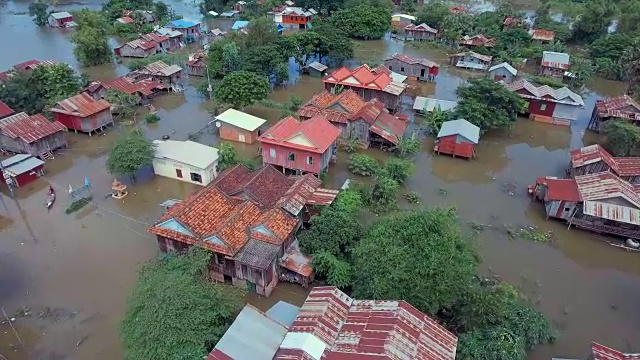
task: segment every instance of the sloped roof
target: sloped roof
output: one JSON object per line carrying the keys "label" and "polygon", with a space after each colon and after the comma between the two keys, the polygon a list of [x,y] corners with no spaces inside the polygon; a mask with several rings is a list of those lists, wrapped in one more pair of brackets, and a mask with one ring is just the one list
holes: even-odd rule
{"label": "sloped roof", "polygon": [[413,58],[407,55],[399,53],[395,53],[390,57],[384,60],[386,61],[394,59],[405,63],[411,65],[417,64],[425,66],[430,68],[433,67],[438,67],[438,64],[432,61],[425,58]]}
{"label": "sloped roof", "polygon": [[183,34],[181,32],[167,28],[158,28],[155,32],[161,35],[167,36],[170,38],[183,36]]}
{"label": "sloped roof", "polygon": [[13,67],[15,70],[22,71],[32,68],[33,68],[41,64],[42,63],[38,60],[34,59],[17,64],[16,63]]}
{"label": "sloped roof", "polygon": [[549,51],[543,51],[542,66],[556,68],[566,70],[568,70],[570,65],[570,55],[566,53],[555,52]]}
{"label": "sloped roof", "polygon": [[346,123],[351,120],[351,115],[357,112],[364,106],[365,102],[362,98],[351,89],[347,89],[339,94],[335,95],[326,91],[315,95],[297,111],[297,115],[309,118],[319,114],[331,122]]}
{"label": "sloped roof", "polygon": [[73,15],[68,12],[64,11],[62,12],[58,12],[52,13],[49,15],[55,19],[63,19],[73,17],[71,16]]}
{"label": "sloped roof", "polygon": [[393,81],[390,76],[386,74],[375,74],[368,65],[364,64],[352,70],[345,67],[341,67],[325,78],[322,82],[339,84],[356,87],[382,90]]}
{"label": "sloped roof", "polygon": [[[301,123],[293,117],[287,117],[281,120],[269,129],[258,138],[259,141],[318,153],[324,153],[337,139],[340,135],[341,131],[320,115],[317,115],[312,118]],[[300,144],[291,140],[300,137],[304,138],[309,144]]]}
{"label": "sloped roof", "polygon": [[595,360],[640,360],[640,353],[625,353],[594,342],[592,342],[592,355]]}
{"label": "sloped roof", "polygon": [[124,24],[130,24],[134,23],[134,19],[128,16],[124,16],[117,19],[115,20],[118,22]]}
{"label": "sloped roof", "polygon": [[550,30],[538,29],[531,29],[530,28],[529,33],[533,40],[551,41],[554,40],[555,36],[555,32]]}
{"label": "sloped roof", "polygon": [[144,40],[147,41],[154,41],[158,43],[163,42],[169,40],[169,37],[164,35],[160,35],[152,32],[153,33],[144,34],[140,37]]}
{"label": "sloped roof", "polygon": [[434,28],[431,27],[425,23],[422,23],[418,25],[410,24],[405,27],[405,31],[411,31],[428,32],[432,33],[437,34],[438,30]]}
{"label": "sloped roof", "polygon": [[451,57],[457,57],[470,56],[481,60],[486,62],[490,62],[492,59],[492,57],[487,55],[483,55],[472,51],[467,51],[465,52],[458,53],[454,54],[448,56]]}
{"label": "sloped roof", "polygon": [[507,62],[504,62],[493,66],[488,69],[489,72],[502,68],[506,69],[508,72],[515,76],[517,76],[517,70]]}
{"label": "sloped roof", "polygon": [[625,94],[625,95],[610,98],[603,100],[597,100],[595,105],[599,116],[602,117],[616,117],[640,120],[640,105],[631,97]]}
{"label": "sloped roof", "polygon": [[239,163],[238,165],[224,171],[213,181],[213,185],[229,196],[235,196],[243,192],[249,198],[254,201],[262,208],[273,208],[276,204],[295,182],[295,180],[288,177],[270,165],[265,165],[258,169],[251,171]]}
{"label": "sloped roof", "polygon": [[595,144],[570,151],[571,162],[571,166],[575,168],[602,161],[616,174],[619,176],[640,176],[640,157],[614,157],[599,144]]}
{"label": "sloped roof", "polygon": [[390,142],[397,145],[398,143],[398,139],[402,139],[408,125],[408,122],[397,118],[385,111],[382,111],[376,119],[374,123],[370,126],[369,131],[378,135]]}
{"label": "sloped roof", "polygon": [[476,144],[479,142],[480,132],[480,128],[464,119],[453,120],[447,121],[443,123],[437,137],[438,138],[454,135],[459,135]]}
{"label": "sloped roof", "polygon": [[164,85],[162,83],[148,79],[143,80],[134,82],[133,80],[125,76],[126,77],[121,77],[105,83],[103,84],[105,88],[110,89],[116,90],[128,94],[135,94],[137,91],[146,96],[153,94],[155,89],[164,89]]}
{"label": "sloped roof", "polygon": [[248,241],[239,251],[234,257],[234,260],[242,264],[250,266],[257,269],[265,270],[269,268],[269,267],[280,250],[280,246],[267,242],[250,238]]}
{"label": "sloped roof", "polygon": [[451,110],[455,108],[458,103],[454,101],[450,101],[432,98],[417,96],[414,102],[413,109],[428,112],[430,112],[437,108],[443,111]]}
{"label": "sloped roof", "polygon": [[7,105],[4,102],[0,101],[0,118],[8,116],[14,113],[14,110],[12,109]]}
{"label": "sloped roof", "polygon": [[273,360],[346,359],[360,359],[369,358],[394,360],[401,359],[428,359],[451,360],[455,359],[457,340],[455,336],[433,320],[404,301],[354,300],[335,287],[315,287],[311,291],[275,355]]}
{"label": "sloped roof", "polygon": [[546,197],[551,201],[567,201],[576,202],[581,201],[581,198],[575,179],[559,179],[555,177],[536,178],[536,184],[546,185]]}
{"label": "sloped roof", "polygon": [[[525,98],[542,100],[564,104],[579,106],[584,106],[584,102],[581,96],[573,92],[566,87],[555,89],[547,85],[544,85],[537,87],[527,80],[525,79],[521,79],[505,85],[510,91],[518,92],[521,97]],[[523,94],[520,90],[526,90],[527,94]]]}
{"label": "sloped roof", "polygon": [[495,46],[495,38],[488,38],[482,34],[478,34],[471,36],[466,35],[459,41],[460,45],[474,46],[478,46],[491,47]]}
{"label": "sloped roof", "polygon": [[30,172],[34,169],[44,164],[45,162],[29,154],[18,154],[14,156],[1,162],[4,171],[4,175],[7,175],[15,177],[25,173]]}
{"label": "sloped roof", "polygon": [[311,63],[307,66],[321,72],[327,70],[328,68],[327,66],[319,62],[315,61]]}
{"label": "sloped roof", "polygon": [[248,26],[249,25],[249,21],[236,20],[232,26],[232,30],[239,30]]}
{"label": "sloped roof", "polygon": [[165,27],[172,28],[177,29],[175,28],[184,29],[200,25],[200,23],[195,21],[188,20],[182,19],[177,19],[179,20],[174,20],[168,23]]}
{"label": "sloped roof", "polygon": [[232,108],[231,108],[216,116],[215,118],[220,121],[245,130],[250,131],[254,131],[264,124],[266,120],[257,117],[237,110]]}
{"label": "sloped roof", "polygon": [[[574,177],[581,197],[583,201],[583,210],[585,214],[615,221],[627,223],[636,225],[640,225],[640,197],[633,186],[627,182],[621,179],[611,172],[606,171],[598,173],[578,176]],[[621,203],[615,199],[622,199],[626,201]]]}
{"label": "sloped roof", "polygon": [[155,75],[170,76],[178,72],[182,71],[181,67],[177,65],[169,65],[162,61],[157,61],[147,65],[137,72],[144,74]]}
{"label": "sloped roof", "polygon": [[178,162],[201,169],[205,169],[218,161],[218,149],[210,146],[187,140],[188,141],[164,140],[154,140],[153,142],[156,146],[155,158],[161,159],[165,159]]}
{"label": "sloped roof", "polygon": [[105,100],[96,100],[84,92],[79,94],[58,102],[54,108],[50,109],[53,112],[67,114],[82,117],[87,117],[98,113],[102,111],[110,109],[111,104]]}
{"label": "sloped roof", "polygon": [[43,115],[39,114],[29,116],[26,113],[22,112],[17,114],[10,116],[0,120],[0,132],[13,139],[19,138],[27,143],[32,143],[49,136],[62,131],[66,131],[68,129],[58,121],[52,122],[46,119]]}

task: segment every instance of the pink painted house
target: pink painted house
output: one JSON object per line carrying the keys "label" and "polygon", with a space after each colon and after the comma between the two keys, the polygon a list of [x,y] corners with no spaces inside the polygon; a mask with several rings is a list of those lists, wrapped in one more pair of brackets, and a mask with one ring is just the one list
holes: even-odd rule
{"label": "pink painted house", "polygon": [[309,173],[318,174],[326,170],[336,152],[336,141],[342,132],[322,116],[318,115],[308,120],[301,122],[292,117],[282,119],[258,138],[262,148],[263,163],[275,165],[296,173]]}

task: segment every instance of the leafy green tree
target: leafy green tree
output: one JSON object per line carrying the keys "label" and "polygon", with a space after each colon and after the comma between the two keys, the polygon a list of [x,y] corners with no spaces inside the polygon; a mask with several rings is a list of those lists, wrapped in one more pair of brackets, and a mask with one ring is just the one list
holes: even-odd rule
{"label": "leafy green tree", "polygon": [[638,90],[638,84],[640,84],[640,38],[635,38],[631,46],[626,49],[619,60],[619,65],[620,63],[623,69],[623,78],[627,83],[627,88],[626,93],[631,96],[635,96]]}
{"label": "leafy green tree", "polygon": [[35,24],[39,26],[43,26],[47,24],[49,14],[48,9],[49,5],[42,0],[38,0],[38,1],[30,3],[28,7],[29,16],[32,16]]}
{"label": "leafy green tree", "polygon": [[305,67],[313,55],[317,55],[321,59],[328,54],[329,44],[328,39],[314,31],[306,31],[304,32],[300,32],[288,37],[290,40],[286,47],[291,53],[291,54],[301,67]]}
{"label": "leafy green tree", "polygon": [[424,121],[421,122],[421,124],[428,127],[431,134],[436,135],[439,131],[441,127],[444,122],[452,120],[453,112],[449,110],[441,110],[439,106],[431,111],[432,112],[427,112],[424,117]]}
{"label": "leafy green tree", "polygon": [[401,2],[401,11],[404,13],[414,13],[416,10],[416,1],[414,0],[406,0]]}
{"label": "leafy green tree", "polygon": [[223,47],[232,41],[226,39],[221,39],[223,40],[216,41],[211,44],[206,58],[209,75],[215,78],[222,78],[225,74],[224,70]]}
{"label": "leafy green tree", "polygon": [[370,201],[370,205],[375,213],[383,213],[395,209],[397,202],[397,195],[400,187],[397,181],[385,172],[381,172],[380,174],[377,174],[373,182],[370,186],[371,192]]}
{"label": "leafy green tree", "polygon": [[574,56],[571,60],[571,72],[573,75],[569,82],[569,86],[573,87],[584,84],[584,83],[592,78],[595,73],[595,67],[590,60],[584,58],[579,56]]}
{"label": "leafy green tree", "polygon": [[74,19],[78,24],[75,32],[70,39],[75,45],[74,54],[82,66],[91,66],[100,65],[111,61],[113,52],[108,43],[108,35],[110,31],[110,26],[106,21],[102,14],[85,9],[74,12]]}
{"label": "leafy green tree", "polygon": [[135,95],[127,94],[116,90],[108,89],[105,95],[105,99],[112,105],[112,109],[114,113],[119,118],[132,116],[135,112],[135,109],[138,104],[138,101]]}
{"label": "leafy green tree", "polygon": [[217,172],[219,173],[239,163],[238,157],[237,156],[237,152],[233,146],[233,145],[227,142],[221,142],[219,146],[219,158],[217,166]]}
{"label": "leafy green tree", "polygon": [[113,175],[126,175],[135,181],[135,174],[142,166],[151,165],[155,154],[155,144],[145,137],[141,130],[135,128],[134,130],[119,137],[114,143],[109,152],[106,162],[106,167],[108,172]]}
{"label": "leafy green tree", "polygon": [[393,150],[396,155],[402,158],[407,158],[412,156],[419,152],[421,145],[420,141],[418,140],[415,132],[410,135],[411,136],[406,137],[398,138],[396,147]]}
{"label": "leafy green tree", "polygon": [[471,243],[461,232],[456,209],[434,208],[415,212],[404,212],[390,218],[383,219],[374,223],[357,245],[354,251],[354,274],[353,294],[355,298],[392,299],[402,299],[428,314],[433,315],[446,308],[453,306],[470,285],[478,263],[477,255]]}
{"label": "leafy green tree", "polygon": [[215,90],[215,98],[220,102],[229,104],[238,109],[253,105],[256,102],[266,98],[270,90],[269,83],[266,77],[261,76],[245,71],[238,71],[226,75],[223,79],[217,82]]}
{"label": "leafy green tree", "polygon": [[444,18],[443,22],[439,31],[441,31],[444,39],[449,41],[449,43],[457,43],[460,38],[465,35],[472,33],[473,27],[473,19],[471,15],[465,13],[459,12],[461,13],[452,14]]}
{"label": "leafy green tree", "polygon": [[623,67],[619,60],[627,49],[632,46],[634,38],[626,34],[614,33],[599,38],[592,43],[589,48],[589,53],[595,64],[597,73],[602,76],[614,80],[622,80],[624,73]]}
{"label": "leafy green tree", "polygon": [[[246,40],[246,50],[249,50],[253,48],[275,44],[278,38],[278,34],[272,18],[266,16],[262,16],[250,21],[247,27],[247,31],[249,35]],[[315,26],[315,20],[314,22],[314,28]]]}
{"label": "leafy green tree", "polygon": [[222,49],[223,51],[223,67],[225,74],[227,74],[239,70],[241,65],[240,61],[240,56],[238,48],[235,43],[231,42],[224,45]]}
{"label": "leafy green tree", "polygon": [[153,5],[153,14],[156,19],[160,24],[164,24],[172,20],[172,8],[168,5],[162,1],[156,1]]}
{"label": "leafy green tree", "polygon": [[127,310],[120,325],[120,332],[126,359],[131,360],[155,359],[160,360],[182,360],[203,359],[222,336],[244,304],[244,297],[242,291],[235,287],[209,282],[208,277],[208,266],[212,255],[205,250],[194,246],[183,254],[168,254],[145,264],[139,272],[137,283],[128,301]]}
{"label": "leafy green tree", "polygon": [[591,0],[585,3],[585,9],[577,21],[573,26],[573,39],[577,41],[590,42],[607,33],[607,30],[611,23],[615,14],[615,6],[608,0]]}
{"label": "leafy green tree", "polygon": [[375,174],[379,168],[379,164],[377,160],[368,155],[364,154],[354,154],[349,157],[349,161],[348,167],[351,172],[358,175],[363,176],[371,176]]}
{"label": "leafy green tree", "polygon": [[355,189],[349,188],[341,191],[338,195],[335,201],[330,206],[337,211],[350,213],[353,214],[357,214],[361,209],[364,204],[361,194]]}
{"label": "leafy green tree", "polygon": [[369,5],[363,4],[355,7],[336,11],[331,20],[335,27],[341,30],[350,37],[362,39],[378,39],[383,37],[390,27],[391,21],[391,13],[387,8],[381,7],[373,7]]}
{"label": "leafy green tree", "polygon": [[[330,18],[333,12],[340,9],[344,7],[344,0],[299,0],[295,5],[307,9],[312,8],[318,11],[325,10]],[[315,25],[315,18],[314,20],[314,27]],[[280,4],[280,2],[277,3]]]}
{"label": "leafy green tree", "polygon": [[616,119],[607,121],[604,127],[603,132],[605,139],[603,143],[604,147],[611,151],[614,156],[623,157],[638,156],[640,145],[640,127],[637,126],[624,119]]}
{"label": "leafy green tree", "polygon": [[457,359],[466,360],[524,360],[526,357],[526,353],[523,339],[515,335],[507,329],[501,328],[490,328],[486,329],[481,329],[468,333],[462,334],[459,339]]}
{"label": "leafy green tree", "polygon": [[320,62],[324,56],[325,56],[339,64],[354,57],[354,42],[349,38],[345,32],[332,25],[331,21],[321,18],[319,18],[313,22],[313,31],[317,33],[323,37],[325,42],[323,46],[326,50],[326,52],[319,52]]}
{"label": "leafy green tree", "polygon": [[483,133],[492,129],[510,128],[517,119],[518,113],[524,112],[526,104],[524,100],[517,94],[509,90],[499,83],[487,78],[473,79],[468,81],[468,85],[459,87],[456,92],[460,99],[455,111],[458,118],[463,118],[479,127]]}
{"label": "leafy green tree", "polygon": [[316,276],[325,279],[327,284],[333,286],[343,289],[350,287],[353,279],[353,270],[351,264],[347,261],[332,254],[326,251],[321,251],[313,255],[312,261],[312,265]]}
{"label": "leafy green tree", "polygon": [[394,180],[399,184],[403,184],[412,174],[413,170],[412,162],[405,160],[397,158],[390,158],[385,164],[383,170],[386,176],[387,176]]}
{"label": "leafy green tree", "polygon": [[334,256],[341,257],[345,256],[350,253],[351,249],[361,237],[363,232],[361,225],[357,221],[355,213],[339,211],[331,207],[325,209],[318,215],[311,218],[311,227],[308,231],[301,232],[298,238],[300,243],[301,250],[308,254],[315,254],[324,251]]}

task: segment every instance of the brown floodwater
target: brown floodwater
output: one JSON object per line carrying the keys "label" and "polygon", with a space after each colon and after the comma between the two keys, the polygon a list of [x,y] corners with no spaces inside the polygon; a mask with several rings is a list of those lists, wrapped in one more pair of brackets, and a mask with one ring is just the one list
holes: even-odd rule
{"label": "brown floodwater", "polygon": [[[122,359],[117,329],[140,265],[158,254],[154,239],[144,230],[161,214],[160,202],[172,198],[182,199],[197,187],[161,177],[129,186],[130,195],[120,202],[106,197],[113,179],[104,171],[105,152],[118,134],[136,124],[153,140],[167,134],[178,141],[193,137],[206,144],[220,143],[215,128],[210,125],[212,105],[191,86],[184,92],[154,99],[161,121],[149,126],[140,121],[144,111],[135,119],[125,119],[104,135],[90,136],[69,133],[70,149],[56,153],[56,159],[46,163],[47,176],[17,191],[14,198],[2,195],[0,206],[0,305],[11,319],[18,335],[6,324],[0,326],[0,353],[9,360],[36,359]],[[591,339],[625,351],[640,350],[640,263],[638,255],[613,248],[590,233],[568,228],[557,222],[544,220],[542,206],[529,200],[525,189],[537,176],[562,174],[569,161],[568,150],[596,141],[594,134],[584,134],[590,111],[596,99],[621,93],[624,88],[618,83],[594,79],[582,92],[587,104],[578,121],[567,128],[520,120],[512,131],[486,135],[477,149],[478,158],[471,161],[431,155],[433,141],[425,138],[422,152],[415,157],[415,172],[401,192],[416,191],[423,196],[419,206],[456,205],[464,226],[470,221],[490,225],[476,238],[484,261],[481,272],[496,275],[517,286],[551,318],[562,333],[557,343],[531,352],[530,360],[546,360],[552,357],[586,357]],[[14,14],[25,10],[28,1],[5,3],[0,12],[3,47],[0,70],[31,58],[60,60],[79,67],[73,56],[68,31],[36,27],[27,16]],[[391,39],[359,43],[354,62],[378,61],[396,52],[425,57],[443,64],[448,63],[444,51],[412,47]],[[435,84],[420,85],[419,94],[455,101],[455,89],[473,75],[444,66]],[[294,64],[289,88],[277,89],[269,98],[285,102],[293,94],[305,100],[323,89],[320,80],[297,76]],[[533,224],[554,232],[556,239],[552,244],[509,239],[503,226]],[[281,283],[269,298],[251,296],[248,301],[265,310],[280,299],[301,305],[307,292],[297,286]],[[70,183],[75,189],[83,184],[85,175],[92,183],[95,204],[70,215],[64,213],[71,201],[65,194]],[[339,187],[350,175],[346,167],[347,154],[341,153],[336,165],[330,170],[326,186]],[[127,73],[123,64],[109,64],[82,70],[98,79],[107,80]],[[279,111],[255,106],[246,110],[273,123],[281,116]],[[59,198],[50,213],[43,206],[49,181],[58,189]],[[175,8],[189,18],[197,18],[197,8],[189,2],[174,2]],[[241,154],[254,157],[258,146],[234,144]],[[64,9],[99,6],[98,2],[61,4]],[[389,155],[373,149],[366,152],[383,161]],[[207,21],[208,27],[229,27],[229,22]]]}

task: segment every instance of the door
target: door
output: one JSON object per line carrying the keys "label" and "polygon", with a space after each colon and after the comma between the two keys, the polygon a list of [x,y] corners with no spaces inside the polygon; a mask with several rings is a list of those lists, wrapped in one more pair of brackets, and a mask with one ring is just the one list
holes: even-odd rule
{"label": "door", "polygon": [[247,281],[247,291],[251,293],[255,293],[256,291],[256,284],[249,281]]}
{"label": "door", "polygon": [[420,71],[420,77],[423,78],[425,77],[426,73],[426,69],[422,68]]}
{"label": "door", "polygon": [[183,178],[182,170],[180,169],[175,169],[176,171],[176,177],[179,178]]}
{"label": "door", "polygon": [[239,142],[245,142],[245,135],[243,134],[239,134]]}

